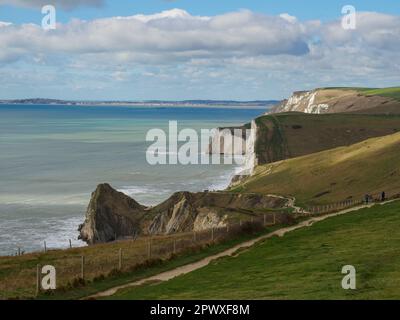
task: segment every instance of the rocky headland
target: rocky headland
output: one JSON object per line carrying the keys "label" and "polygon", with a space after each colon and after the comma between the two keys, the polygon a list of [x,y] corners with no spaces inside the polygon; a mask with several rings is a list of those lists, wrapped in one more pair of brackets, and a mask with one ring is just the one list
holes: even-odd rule
{"label": "rocky headland", "polygon": [[85,221],[79,227],[80,239],[90,244],[113,241],[120,238],[144,235],[169,234],[179,232],[196,231],[225,226],[231,222],[256,216],[268,209],[275,209],[287,207],[291,202],[287,199],[274,196],[255,194],[248,194],[221,192],[200,192],[196,193],[186,192],[177,192],[165,201],[154,207],[147,207],[140,204],[133,199],[113,188],[108,184],[100,184],[93,193],[87,209]]}

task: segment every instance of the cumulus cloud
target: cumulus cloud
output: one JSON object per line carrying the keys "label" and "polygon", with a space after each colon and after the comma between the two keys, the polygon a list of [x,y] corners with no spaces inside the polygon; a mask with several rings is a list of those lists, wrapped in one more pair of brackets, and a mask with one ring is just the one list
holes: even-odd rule
{"label": "cumulus cloud", "polygon": [[104,0],[0,0],[0,5],[10,5],[22,7],[40,8],[46,5],[50,4],[60,8],[70,10],[80,6],[93,6],[98,7],[104,5]]}
{"label": "cumulus cloud", "polygon": [[[400,17],[374,13],[359,13],[357,17],[357,30],[343,30],[339,20],[323,24],[317,21],[300,22],[294,17],[284,13],[276,17],[258,14],[248,11],[234,12],[210,17],[204,16],[194,16],[183,10],[176,9],[151,15],[138,15],[123,17],[115,17],[88,21],[74,20],[66,24],[59,24],[56,31],[46,32],[38,25],[31,24],[15,25],[0,22],[0,45],[2,56],[8,59],[11,53],[16,59],[25,55],[80,54],[113,55],[115,59],[125,62],[132,61],[153,63],[157,62],[176,63],[201,58],[239,58],[282,55],[297,56],[310,56],[310,47],[317,37],[322,46],[334,50],[339,47],[353,48],[354,52],[365,54],[365,50],[380,50],[391,51],[400,49]],[[68,3],[78,3],[78,1],[68,1]]]}
{"label": "cumulus cloud", "polygon": [[361,12],[356,15],[357,21],[356,29],[351,31],[341,28],[339,21],[328,23],[322,27],[321,33],[323,37],[324,42],[332,46],[343,46],[343,45],[364,47],[365,49],[398,50],[400,49],[400,17],[377,13],[369,12]]}
{"label": "cumulus cloud", "polygon": [[311,21],[302,21],[285,13],[274,17],[244,10],[213,16],[195,16],[183,10],[176,9],[150,15],[139,15],[106,18],[89,21],[73,20],[66,24],[59,24],[56,30],[44,31],[39,25],[31,24],[16,25],[0,22],[0,67],[20,61],[25,64],[54,66],[59,73],[61,68],[70,68],[71,72],[76,72],[75,81],[92,72],[92,79],[102,79],[103,87],[108,74],[110,79],[119,83],[131,83],[138,79],[147,84],[145,88],[153,88],[147,81],[161,81],[165,89],[173,85],[185,89],[189,83],[193,85],[193,90],[200,90],[209,86],[213,89],[224,86],[224,91],[246,92],[249,96],[263,91],[268,82],[280,87],[279,92],[284,96],[293,90],[332,85],[368,85],[369,81],[375,86],[392,84],[400,79],[400,17],[370,12],[357,13],[357,28],[353,30],[343,30],[340,19],[331,22]]}
{"label": "cumulus cloud", "polygon": [[150,16],[138,15],[127,17],[117,17],[94,20],[89,22],[76,20],[64,25],[59,25],[56,31],[46,32],[36,25],[28,24],[20,26],[6,26],[0,29],[0,45],[6,52],[10,48],[14,48],[31,53],[73,53],[77,54],[108,53],[113,53],[118,57],[129,60],[142,59],[142,58],[160,60],[170,59],[178,61],[200,57],[264,55],[275,55],[279,54],[300,55],[309,52],[304,25],[279,17],[273,17],[255,14],[248,11],[242,11],[211,17],[203,17],[193,16],[182,10],[177,9]]}

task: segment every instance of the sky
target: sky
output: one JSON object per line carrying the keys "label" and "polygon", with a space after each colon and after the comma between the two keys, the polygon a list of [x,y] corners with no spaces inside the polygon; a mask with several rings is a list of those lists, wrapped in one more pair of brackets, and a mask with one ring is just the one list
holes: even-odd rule
{"label": "sky", "polygon": [[[202,99],[263,100],[286,98],[294,91],[333,86],[383,87],[400,85],[400,1],[386,0],[350,0],[344,1],[284,0],[278,1],[264,0],[67,0],[0,0],[0,99],[32,98],[37,97],[76,100],[145,100],[153,99],[168,100]],[[43,5],[53,4],[56,11],[56,29],[43,30],[42,20],[46,15],[41,12]],[[350,4],[356,11],[353,27],[343,27],[342,20],[349,21],[342,9]]]}

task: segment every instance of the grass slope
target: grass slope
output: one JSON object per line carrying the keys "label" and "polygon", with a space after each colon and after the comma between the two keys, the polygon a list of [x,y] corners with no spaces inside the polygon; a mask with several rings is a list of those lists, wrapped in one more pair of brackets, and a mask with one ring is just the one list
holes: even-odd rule
{"label": "grass slope", "polygon": [[390,88],[385,88],[371,89],[367,89],[361,90],[362,94],[367,95],[376,95],[394,99],[400,101],[400,87],[392,87]]}
{"label": "grass slope", "polygon": [[336,90],[351,91],[355,91],[359,92],[364,95],[371,96],[378,95],[376,96],[381,96],[394,99],[400,101],[400,87],[375,88],[352,87],[326,87],[324,88],[319,88],[322,90]]}
{"label": "grass slope", "polygon": [[[121,241],[67,250],[51,250],[46,253],[38,253],[26,254],[19,257],[0,257],[0,299],[19,298],[34,298],[36,282],[36,264],[44,265],[49,264],[55,266],[57,270],[57,286],[59,290],[49,295],[42,294],[39,299],[78,299],[113,287],[157,274],[180,266],[200,260],[208,256],[225,250],[237,244],[267,233],[280,227],[277,225],[253,234],[239,235],[232,239],[207,246],[203,246],[182,252],[179,252],[173,256],[166,254],[162,256],[155,256],[152,262],[147,261],[147,255],[143,256],[143,249],[147,252],[147,240]],[[72,282],[80,276],[80,259],[81,255],[85,255],[86,263],[85,274],[88,280],[85,286],[81,285],[65,287],[68,282]],[[116,272],[115,268],[118,264],[118,251],[120,247],[123,251],[124,268],[121,273]],[[173,240],[181,238],[181,233],[179,235],[160,238],[161,243],[173,244]],[[158,248],[153,240],[154,249]],[[134,266],[142,263],[141,267]],[[94,281],[95,276],[100,278]],[[98,277],[103,274],[105,277]],[[179,242],[177,244],[179,250]]]}
{"label": "grass slope", "polygon": [[[400,221],[400,203],[396,202],[328,219],[310,227],[291,232],[281,238],[276,237],[259,244],[238,256],[220,259],[206,267],[164,283],[127,289],[119,292],[112,298],[117,299],[400,299],[400,257],[399,253],[400,239],[398,228]],[[357,273],[357,290],[346,291],[341,288],[342,275],[341,270],[343,266],[349,264],[355,266]]]}
{"label": "grass slope", "polygon": [[268,194],[272,193],[296,197],[297,203],[310,205],[336,202],[348,199],[362,199],[365,194],[378,194],[384,190],[389,196],[400,192],[400,133],[371,139],[346,147],[341,147],[305,156],[256,167],[255,174],[230,191],[237,192],[252,192]]}
{"label": "grass slope", "polygon": [[389,116],[383,115],[349,114],[326,114],[283,113],[263,116],[256,119],[258,127],[257,140],[255,148],[260,164],[268,163],[309,154],[342,146],[349,145],[371,138],[390,134],[395,132],[400,131],[400,115],[393,115]]}

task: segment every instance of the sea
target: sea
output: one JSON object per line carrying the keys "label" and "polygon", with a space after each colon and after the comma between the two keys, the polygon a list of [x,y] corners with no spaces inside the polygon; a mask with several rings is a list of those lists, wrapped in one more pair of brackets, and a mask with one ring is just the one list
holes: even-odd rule
{"label": "sea", "polygon": [[45,241],[48,249],[69,247],[69,239],[73,246],[82,246],[86,244],[78,240],[77,227],[84,221],[85,213],[91,194],[99,183],[106,182],[145,205],[154,205],[166,199],[175,192],[184,190],[191,191],[217,190],[226,188],[235,172],[240,171],[240,166],[233,164],[195,165],[150,165],[146,159],[146,151],[153,142],[146,141],[146,135],[150,129],[161,129],[168,133],[169,121],[177,121],[178,129],[191,128],[197,131],[225,126],[242,125],[266,111],[259,108],[251,109],[225,108],[100,106],[20,105],[0,105],[0,255],[14,255],[17,251],[28,252],[43,250]]}

